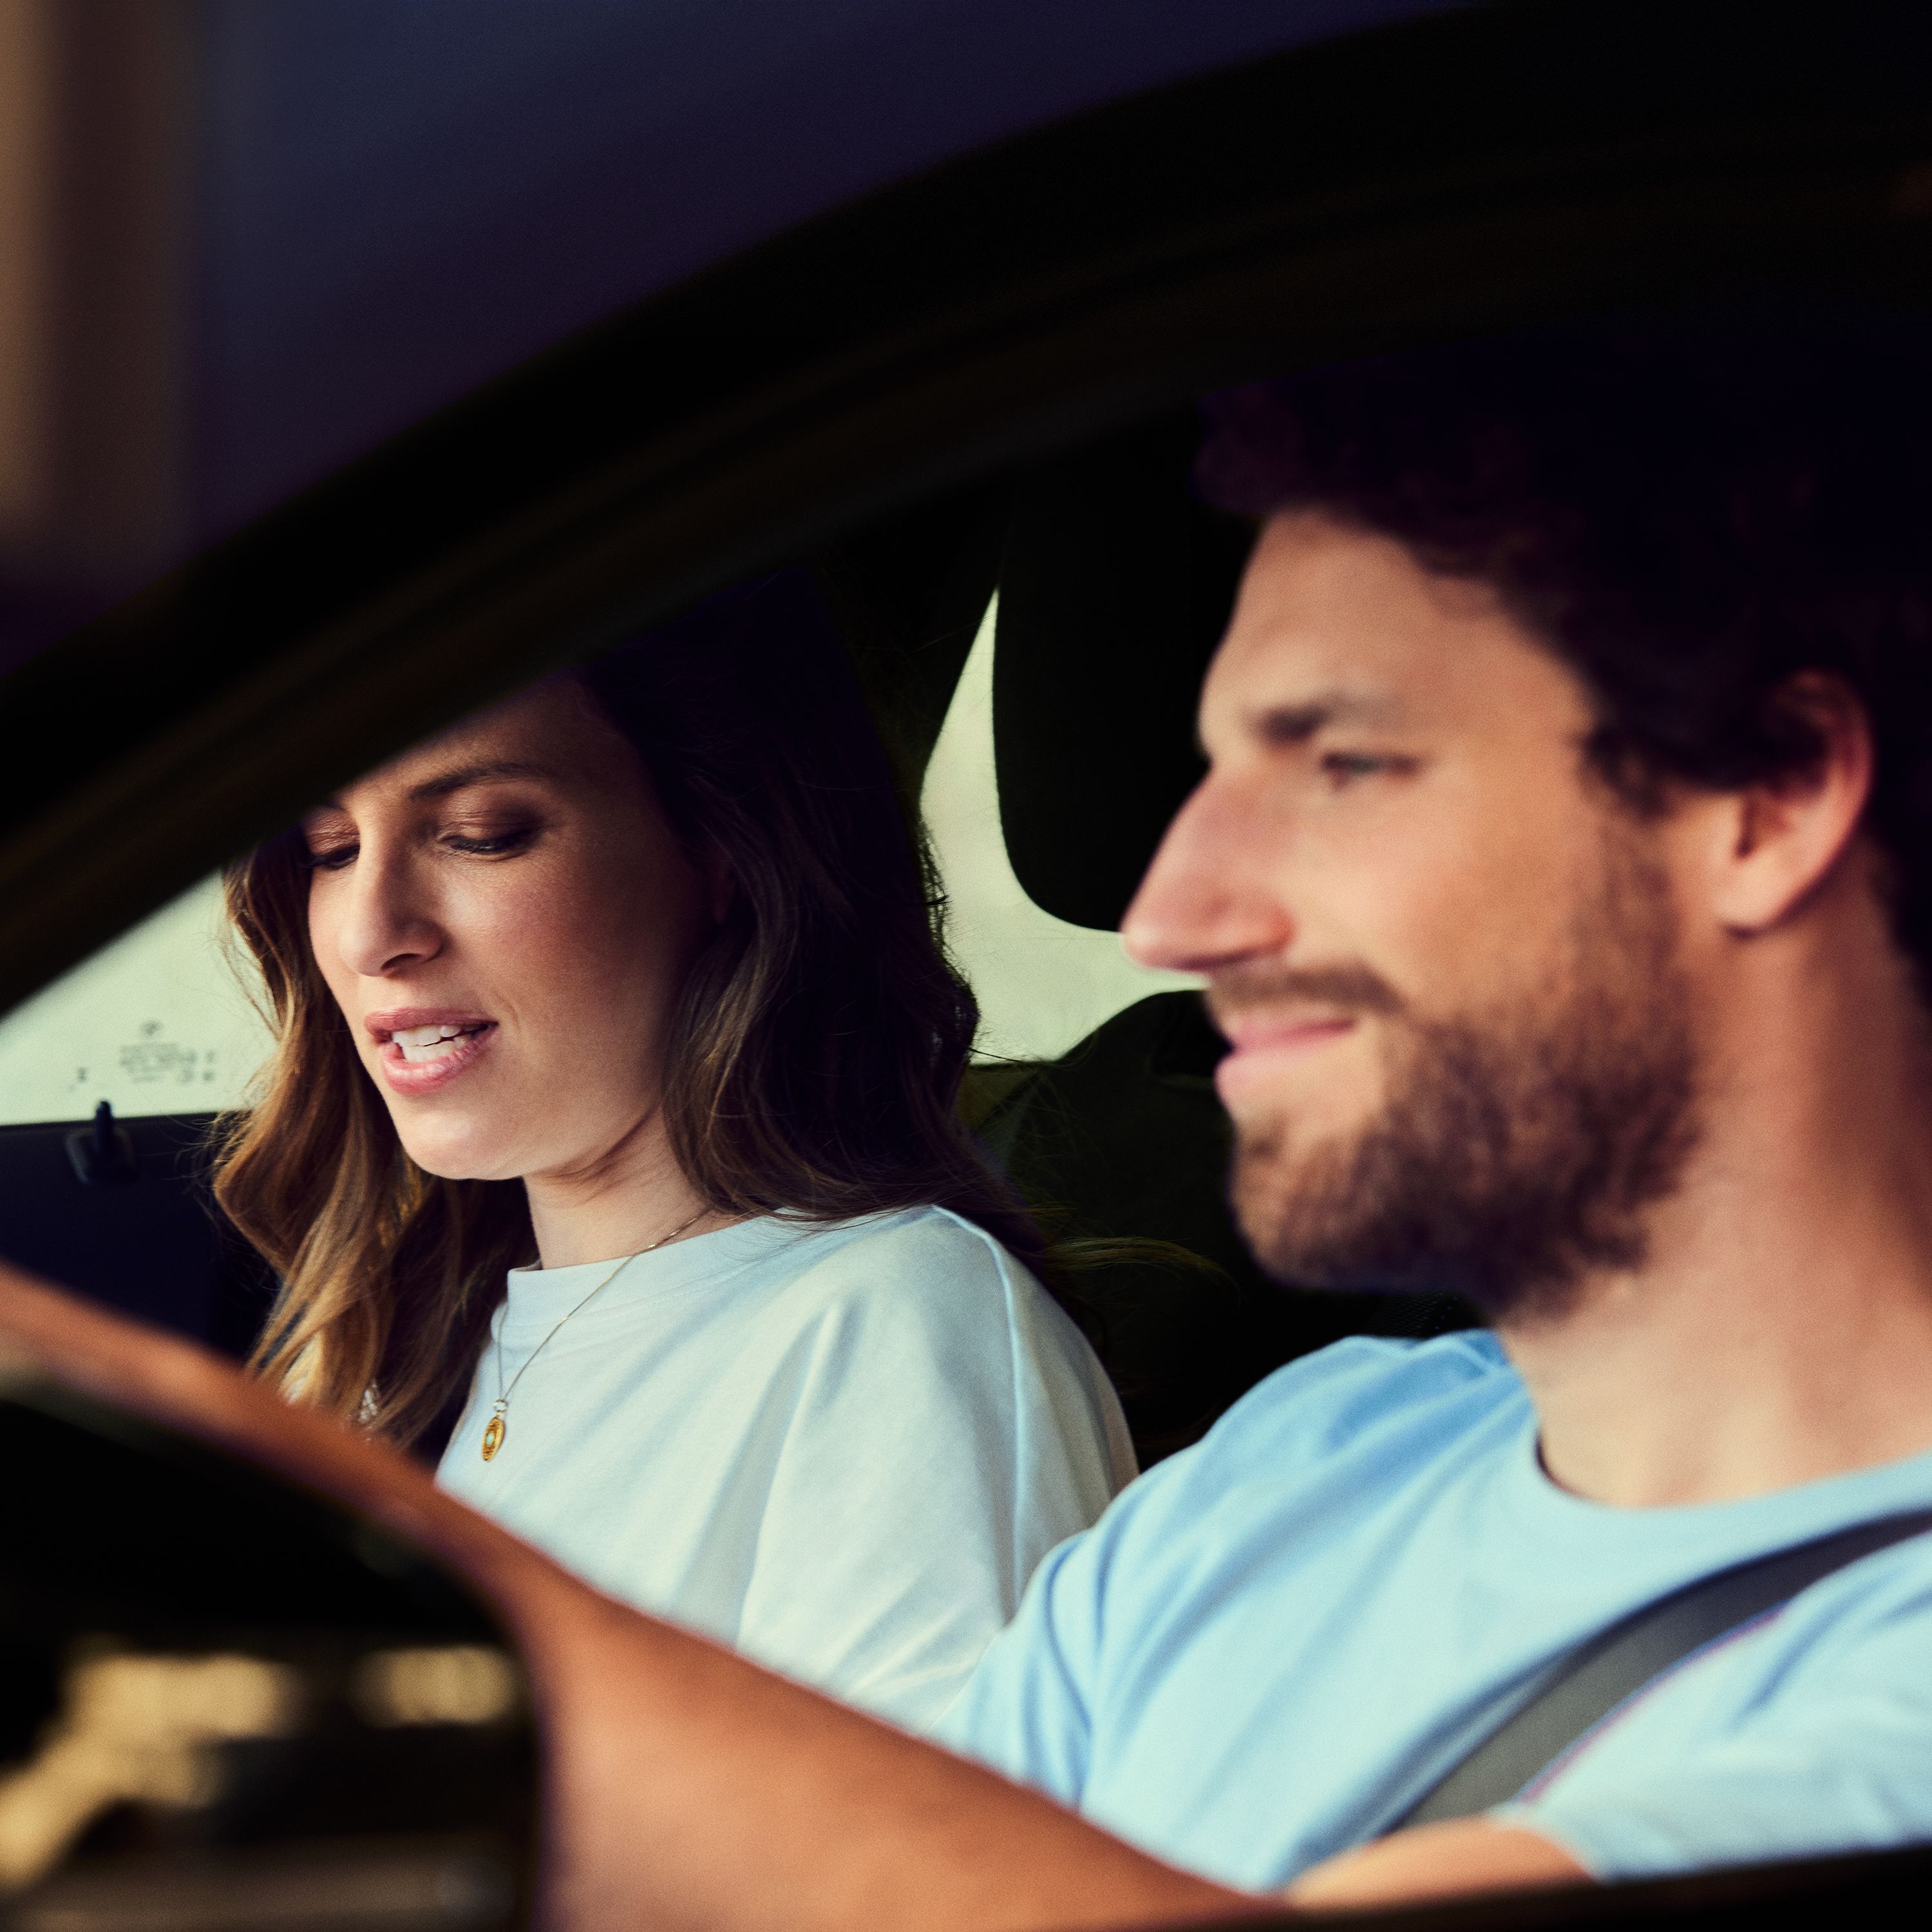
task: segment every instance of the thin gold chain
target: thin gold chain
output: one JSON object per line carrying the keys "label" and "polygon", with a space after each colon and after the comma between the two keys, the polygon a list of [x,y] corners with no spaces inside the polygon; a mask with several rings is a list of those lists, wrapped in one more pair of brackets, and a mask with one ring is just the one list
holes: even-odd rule
{"label": "thin gold chain", "polygon": [[710,1210],[702,1205],[692,1216],[651,1244],[620,1259],[607,1275],[560,1318],[526,1357],[506,1388],[503,1375],[503,1324],[499,1326],[496,1348],[499,1392],[493,1406],[493,1414],[503,1416],[518,1383],[538,1356],[565,1324],[606,1288],[635,1260],[664,1246],[686,1232]]}

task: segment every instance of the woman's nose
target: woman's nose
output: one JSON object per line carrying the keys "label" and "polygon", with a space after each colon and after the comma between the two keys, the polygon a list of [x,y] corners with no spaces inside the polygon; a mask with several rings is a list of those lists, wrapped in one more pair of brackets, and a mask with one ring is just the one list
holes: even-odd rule
{"label": "woman's nose", "polygon": [[333,939],[334,950],[344,966],[362,977],[387,977],[433,958],[442,949],[442,929],[407,865],[365,849],[340,881],[343,889],[335,901]]}
{"label": "woman's nose", "polygon": [[1295,926],[1270,878],[1268,839],[1256,814],[1246,808],[1239,790],[1210,773],[1189,798],[1171,825],[1124,920],[1120,937],[1129,956],[1148,968],[1203,974],[1286,950]]}

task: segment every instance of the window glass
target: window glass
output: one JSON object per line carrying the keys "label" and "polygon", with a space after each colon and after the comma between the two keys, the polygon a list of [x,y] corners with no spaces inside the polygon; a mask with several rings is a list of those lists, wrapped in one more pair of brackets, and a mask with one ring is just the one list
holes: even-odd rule
{"label": "window glass", "polygon": [[1114,1015],[1150,994],[1198,984],[1190,977],[1145,970],[1126,958],[1117,934],[1063,922],[1033,903],[1012,872],[1000,827],[993,747],[992,680],[996,597],[980,626],[927,770],[921,803],[949,901],[948,946],[981,1003],[982,1024],[976,1054],[982,1059],[1057,1059]]}
{"label": "window glass", "polygon": [[219,878],[208,878],[0,1021],[0,1124],[81,1119],[105,1099],[121,1117],[202,1113],[236,1105],[269,1048],[268,1029],[250,998],[241,966],[224,942]]}
{"label": "window glass", "polygon": [[[0,1021],[0,1125],[83,1119],[104,1099],[122,1117],[208,1112],[237,1105],[269,1048],[268,1030],[250,995],[250,969],[226,939],[219,878],[209,878]],[[1025,895],[1009,863],[1000,824],[992,732],[994,600],[982,623],[928,768],[922,800],[950,903],[949,946],[982,1004],[981,1059],[1052,1059],[1064,1054],[1108,1018],[1148,994],[1194,982],[1136,968],[1122,952],[1117,935],[1072,925],[1044,912]]]}

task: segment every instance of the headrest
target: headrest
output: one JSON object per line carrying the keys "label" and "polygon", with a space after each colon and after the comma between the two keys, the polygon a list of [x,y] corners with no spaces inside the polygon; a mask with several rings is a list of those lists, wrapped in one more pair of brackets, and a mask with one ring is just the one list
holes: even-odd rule
{"label": "headrest", "polygon": [[1001,566],[994,664],[994,730],[999,800],[1006,842],[1016,876],[1034,903],[1062,920],[1090,928],[1115,929],[1168,823],[1204,770],[1194,740],[1196,706],[1205,667],[1226,626],[1252,534],[1247,526],[1202,506],[1188,487],[1198,429],[1191,414],[1089,448],[1027,476],[1016,488]]}

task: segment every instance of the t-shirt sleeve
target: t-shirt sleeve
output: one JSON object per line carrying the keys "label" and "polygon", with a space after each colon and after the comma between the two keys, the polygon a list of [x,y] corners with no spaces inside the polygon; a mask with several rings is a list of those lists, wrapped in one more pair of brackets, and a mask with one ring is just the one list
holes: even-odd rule
{"label": "t-shirt sleeve", "polygon": [[1808,1613],[1801,1603],[1783,1614],[1811,1628],[1770,1628],[1732,1660],[1718,1646],[1684,1668],[1684,1682],[1661,1690],[1619,1721],[1616,1714],[1540,1795],[1501,1808],[1492,1817],[1542,1832],[1603,1881],[1663,1875],[1772,1857],[1825,1856],[1932,1840],[1932,1569],[1921,1556],[1909,1574],[1880,1575],[1862,1588],[1848,1574],[1832,1601]]}
{"label": "t-shirt sleeve", "polygon": [[1096,1673],[1100,1666],[1102,1531],[1090,1531],[1054,1549],[1035,1573],[1016,1619],[990,1646],[938,1729],[937,1742],[1074,1807],[1082,1800],[1092,1750]]}
{"label": "t-shirt sleeve", "polygon": [[[1301,1396],[1320,1378],[1349,1378],[1367,1352],[1348,1342],[1286,1368],[1220,1418],[1206,1440],[1170,1456],[1138,1479],[1093,1528],[1054,1551],[1034,1576],[1016,1620],[991,1647],[938,1730],[938,1742],[1091,1815],[1096,1784],[1108,1782],[1118,1798],[1120,1760],[1135,1753],[1149,1700],[1160,1694],[1172,1667],[1198,1636],[1204,1552],[1239,1547],[1255,1517],[1252,1485],[1271,1496],[1284,1456],[1280,1425],[1287,1393]],[[1226,1711],[1203,1708],[1198,1727],[1211,1736],[1226,1718]]]}
{"label": "t-shirt sleeve", "polygon": [[784,1437],[774,1460],[736,1640],[749,1654],[913,1730],[928,1730],[951,1702],[988,1644],[1014,1614],[1029,1576],[1049,1549],[1096,1520],[1132,1469],[1118,1405],[1090,1350],[1032,1278],[976,1231],[938,1216],[853,1245],[836,1260],[839,1282],[794,1347]]}

